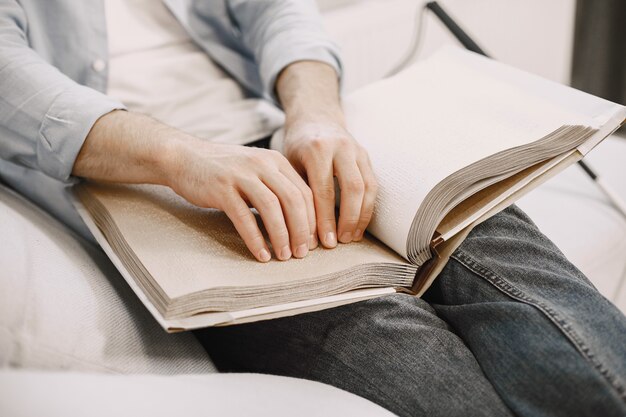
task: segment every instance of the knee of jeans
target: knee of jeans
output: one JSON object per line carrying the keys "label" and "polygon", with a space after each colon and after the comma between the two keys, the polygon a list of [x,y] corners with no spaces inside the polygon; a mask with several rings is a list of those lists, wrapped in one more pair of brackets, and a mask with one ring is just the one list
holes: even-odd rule
{"label": "knee of jeans", "polygon": [[349,329],[359,334],[367,334],[371,332],[393,332],[399,327],[411,324],[420,323],[424,325],[441,328],[447,328],[447,324],[437,317],[435,311],[429,303],[423,299],[406,294],[397,293],[339,307],[314,313],[310,313],[317,322],[323,323],[326,327],[326,334],[330,339],[335,332],[343,334]]}
{"label": "knee of jeans", "polygon": [[541,232],[537,226],[527,214],[514,204],[505,209],[476,226],[470,234],[470,238],[473,235],[487,235],[491,234],[498,235],[503,235],[503,233],[517,235],[531,236],[537,238],[548,240]]}
{"label": "knee of jeans", "polygon": [[565,270],[567,274],[579,277],[588,284],[588,280],[572,265],[554,243],[550,241],[522,211],[517,206],[512,206],[475,227],[454,254],[465,254],[486,268],[499,269],[498,272],[509,272],[514,268],[520,268],[524,270],[543,270],[561,271]]}

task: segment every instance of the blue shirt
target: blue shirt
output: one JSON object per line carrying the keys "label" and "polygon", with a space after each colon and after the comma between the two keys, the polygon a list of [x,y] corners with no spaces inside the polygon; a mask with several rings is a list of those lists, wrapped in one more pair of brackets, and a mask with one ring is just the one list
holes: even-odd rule
{"label": "blue shirt", "polygon": [[[115,109],[124,109],[123,104],[106,96],[107,84],[107,39],[103,0],[0,0],[0,179],[61,217],[67,205],[64,198],[51,192],[55,182],[70,184],[74,162],[90,129],[98,118]],[[329,63],[341,75],[341,66],[337,48],[323,30],[320,16],[313,0],[162,0],[197,44],[202,49],[253,95],[276,101],[274,86],[277,75],[286,65],[299,60],[315,60]]]}

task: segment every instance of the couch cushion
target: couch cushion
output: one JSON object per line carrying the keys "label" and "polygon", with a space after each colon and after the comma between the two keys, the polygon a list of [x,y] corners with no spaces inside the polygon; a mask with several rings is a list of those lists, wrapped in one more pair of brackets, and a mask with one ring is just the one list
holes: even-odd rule
{"label": "couch cushion", "polygon": [[168,377],[156,376],[128,376],[12,371],[0,372],[0,415],[19,417],[67,417],[74,416],[107,417],[112,416],[125,417],[148,416],[154,417],[235,416],[299,416],[303,417],[328,416],[391,417],[391,413],[365,399],[333,387],[312,381],[259,374],[222,374]]}
{"label": "couch cushion", "polygon": [[205,373],[216,371],[206,353],[191,334],[168,335],[160,327],[135,296],[102,251],[71,232],[67,228],[19,195],[0,185],[0,328],[0,368],[5,366],[44,369],[60,369],[124,373]]}

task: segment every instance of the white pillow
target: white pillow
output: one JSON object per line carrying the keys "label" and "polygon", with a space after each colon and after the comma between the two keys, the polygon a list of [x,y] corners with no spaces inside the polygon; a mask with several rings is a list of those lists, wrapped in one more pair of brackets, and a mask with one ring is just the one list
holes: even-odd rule
{"label": "white pillow", "polygon": [[152,373],[167,374],[216,372],[209,358],[192,334],[170,335],[164,332],[139,301],[101,250],[76,235],[67,228],[19,195],[0,184],[0,367],[13,367],[58,370],[72,370],[123,373]]}
{"label": "white pillow", "polygon": [[267,375],[253,374],[222,374],[168,377],[158,376],[123,376],[13,371],[0,371],[0,415],[18,417],[70,417],[74,416],[107,417],[111,416],[124,417],[148,416],[155,417],[236,416],[277,417],[281,416],[318,417],[335,416],[392,417],[391,413],[365,399],[333,387],[312,381]]}

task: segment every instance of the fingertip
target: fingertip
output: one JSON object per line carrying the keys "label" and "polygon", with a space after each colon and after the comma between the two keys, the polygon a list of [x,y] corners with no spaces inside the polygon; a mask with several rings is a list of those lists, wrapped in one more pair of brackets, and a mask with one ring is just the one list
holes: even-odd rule
{"label": "fingertip", "polygon": [[292,254],[291,250],[290,250],[289,246],[285,246],[277,252],[277,255],[278,259],[283,260],[287,260],[291,258]]}
{"label": "fingertip", "polygon": [[315,233],[314,233],[310,235],[309,242],[309,250],[312,250],[318,247],[318,241],[317,237]]}
{"label": "fingertip", "polygon": [[325,247],[329,248],[333,248],[337,246],[337,238],[335,233],[331,231],[329,231],[324,235],[323,239],[323,243]]}
{"label": "fingertip", "polygon": [[353,234],[350,232],[343,232],[340,237],[339,240],[341,243],[350,243],[353,239]]}
{"label": "fingertip", "polygon": [[299,245],[296,249],[295,247],[294,253],[295,257],[299,258],[303,258],[308,254],[309,248],[307,243]]}
{"label": "fingertip", "polygon": [[264,248],[259,251],[257,258],[259,261],[265,263],[270,261],[271,259],[271,255],[267,249]]}

